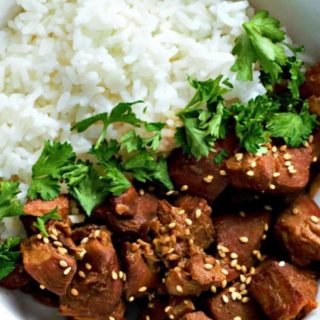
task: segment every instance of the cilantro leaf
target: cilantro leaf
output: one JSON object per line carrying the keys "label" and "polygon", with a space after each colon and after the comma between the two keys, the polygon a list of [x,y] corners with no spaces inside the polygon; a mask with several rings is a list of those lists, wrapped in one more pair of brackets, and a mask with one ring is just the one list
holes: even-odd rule
{"label": "cilantro leaf", "polygon": [[20,259],[20,252],[18,247],[21,241],[21,239],[17,237],[11,237],[7,239],[6,238],[5,242],[0,245],[0,280],[4,278],[10,274],[15,268],[17,264]]}
{"label": "cilantro leaf", "polygon": [[63,169],[63,179],[67,182],[68,186],[72,186],[78,184],[84,177],[88,172],[89,168],[86,164],[82,162],[79,162],[74,164],[66,166]]}
{"label": "cilantro leaf", "polygon": [[223,160],[229,157],[229,153],[225,150],[223,149],[215,156],[214,160],[215,164],[220,165],[222,164]]}
{"label": "cilantro leaf", "polygon": [[88,172],[81,181],[77,184],[69,187],[69,191],[72,196],[77,200],[78,200],[80,204],[85,211],[88,216],[90,216],[92,211],[95,207],[103,202],[105,198],[108,193],[105,183],[101,180],[98,174],[91,165],[89,165]]}
{"label": "cilantro leaf", "polygon": [[53,209],[53,210],[41,217],[38,217],[36,222],[32,225],[35,227],[40,230],[40,231],[45,237],[49,237],[49,235],[46,229],[45,225],[47,221],[52,220],[61,220],[61,216],[58,214],[58,210],[57,208]]}
{"label": "cilantro leaf", "polygon": [[133,130],[130,130],[132,131],[128,131],[124,136],[122,136],[120,141],[122,150],[123,149],[126,149],[128,153],[130,153],[134,151],[137,151],[142,148],[143,144],[142,138],[136,134],[137,133]]}
{"label": "cilantro leaf", "polygon": [[66,142],[64,143],[46,141],[42,152],[39,158],[32,168],[32,181],[28,193],[28,198],[35,199],[39,197],[45,200],[51,200],[59,195],[60,185],[59,183],[62,177],[63,168],[68,165],[74,162],[76,156],[70,144]]}
{"label": "cilantro leaf", "polygon": [[148,138],[144,138],[143,141],[144,146],[148,146],[153,151],[157,151],[157,150],[159,147],[161,140],[162,136],[161,135],[161,130],[165,127],[165,123],[158,122],[156,123],[145,123],[145,129],[149,132],[156,132],[155,135]]}
{"label": "cilantro leaf", "polygon": [[0,221],[4,218],[6,217],[17,216],[22,214],[22,205],[20,201],[16,197],[18,193],[20,193],[19,187],[19,183],[10,181],[1,181],[0,184]]}
{"label": "cilantro leaf", "polygon": [[259,11],[249,22],[245,22],[243,26],[245,33],[237,38],[235,46],[232,53],[237,56],[236,62],[231,68],[231,70],[237,72],[237,80],[252,80],[253,74],[253,64],[258,61],[260,62],[262,70],[269,75],[275,81],[278,77],[287,61],[287,57],[284,48],[281,43],[285,38],[285,34],[283,30],[280,29],[280,22],[274,18],[269,16],[268,11]]}
{"label": "cilantro leaf", "polygon": [[300,96],[300,89],[299,91],[300,86],[304,83],[305,79],[304,73],[301,70],[301,69],[303,65],[303,61],[298,57],[298,53],[303,52],[303,47],[295,48],[290,47],[290,48],[294,54],[294,56],[288,58],[288,62],[287,62],[289,70],[290,76],[289,82],[288,83],[288,87],[291,92],[293,98],[298,99]]}
{"label": "cilantro leaf", "polygon": [[307,141],[308,138],[317,125],[316,116],[311,114],[305,109],[299,114],[293,113],[294,112],[279,113],[274,115],[270,120],[267,125],[267,127],[273,137],[282,138],[288,146],[293,147],[299,147],[303,142]]}
{"label": "cilantro leaf", "polygon": [[99,148],[92,148],[90,152],[92,154],[96,157],[99,163],[102,163],[107,162],[114,158],[120,149],[120,145],[117,141],[112,139],[113,140],[108,141],[104,141],[100,144]]}
{"label": "cilantro leaf", "polygon": [[102,132],[99,137],[97,142],[95,145],[96,150],[105,138],[108,126],[112,123],[117,122],[123,122],[131,124],[134,126],[137,126],[141,124],[141,120],[138,119],[132,110],[132,106],[139,103],[144,102],[140,100],[135,102],[127,103],[120,103],[113,108],[110,114],[106,113],[101,113],[88,118],[81,121],[75,124],[72,128],[72,130],[77,130],[78,132],[82,132],[88,129],[89,127],[97,122],[103,122],[103,127]]}

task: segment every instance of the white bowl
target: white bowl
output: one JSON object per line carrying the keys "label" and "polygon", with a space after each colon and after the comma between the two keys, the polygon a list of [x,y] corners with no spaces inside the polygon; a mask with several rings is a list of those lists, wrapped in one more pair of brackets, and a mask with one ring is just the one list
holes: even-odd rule
{"label": "white bowl", "polygon": [[[289,34],[296,43],[305,45],[306,53],[316,59],[320,59],[320,4],[320,0],[252,0],[251,2],[256,8],[269,10],[271,14],[281,20],[286,27]],[[3,320],[59,320],[64,318],[59,317],[57,310],[45,307],[37,303],[29,296],[19,292],[0,289],[0,318]],[[17,12],[17,8],[15,4],[15,0],[0,0],[0,27]],[[311,320],[320,320],[320,308],[311,313],[306,319]],[[317,196],[318,203],[320,204],[320,193]]]}

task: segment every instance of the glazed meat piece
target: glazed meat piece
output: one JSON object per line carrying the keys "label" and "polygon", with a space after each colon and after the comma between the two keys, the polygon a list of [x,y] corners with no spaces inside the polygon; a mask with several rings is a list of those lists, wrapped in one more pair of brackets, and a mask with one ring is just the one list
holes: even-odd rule
{"label": "glazed meat piece", "polygon": [[285,146],[278,148],[274,146],[265,154],[259,156],[246,153],[239,153],[230,158],[226,162],[226,168],[229,180],[232,185],[240,189],[245,188],[255,190],[260,192],[279,193],[287,193],[300,191],[307,185],[309,178],[309,171],[311,163],[314,161],[314,145],[309,145],[308,147],[294,148],[288,148]]}
{"label": "glazed meat piece", "polygon": [[242,217],[237,213],[232,213],[220,214],[214,217],[213,221],[215,228],[217,248],[218,250],[218,258],[222,259],[222,264],[227,271],[228,271],[227,280],[230,281],[235,279],[243,269],[248,270],[255,263],[255,257],[260,258],[261,255],[259,250],[264,236],[269,227],[270,219],[270,212],[265,210],[253,212],[243,212]]}
{"label": "glazed meat piece", "polygon": [[158,286],[160,286],[161,280],[159,274],[160,270],[158,257],[157,259],[152,248],[150,244],[145,242],[139,239],[136,243],[125,243],[125,257],[124,257],[126,268],[126,280],[124,290],[126,298],[128,299],[131,297],[139,297],[147,294],[149,289],[157,289]]}
{"label": "glazed meat piece", "polygon": [[209,290],[211,286],[221,286],[226,278],[223,270],[217,260],[213,257],[206,254],[198,248],[192,248],[190,254],[190,258],[183,260],[175,267],[169,270],[165,279],[165,284],[169,294],[175,296],[197,296],[204,292]]}
{"label": "glazed meat piece", "polygon": [[293,263],[303,266],[309,264],[313,261],[320,261],[320,210],[316,203],[307,195],[300,195],[292,204],[292,205],[279,216],[275,229],[276,235],[281,240],[290,256]]}
{"label": "glazed meat piece", "polygon": [[48,213],[56,208],[57,208],[59,214],[63,220],[64,220],[68,219],[69,209],[69,201],[67,197],[63,196],[60,196],[55,199],[50,201],[38,200],[29,200],[24,206],[23,210],[25,215],[28,215],[36,217],[41,217]]}
{"label": "glazed meat piece", "polygon": [[73,255],[69,254],[69,250],[72,252],[75,246],[70,236],[70,229],[69,225],[62,222],[50,221],[47,225],[47,230],[51,238],[45,238],[39,234],[23,240],[21,244],[21,252],[23,260],[23,264],[26,271],[43,287],[59,296],[64,295],[77,269],[77,264]]}
{"label": "glazed meat piece", "polygon": [[168,162],[169,173],[172,180],[178,190],[184,190],[193,195],[205,198],[210,203],[224,190],[228,182],[225,172],[225,161],[223,160],[219,166],[214,161],[215,157],[223,150],[227,151],[229,155],[234,152],[235,146],[235,140],[233,136],[230,135],[224,140],[216,142],[215,147],[215,152],[211,152],[208,157],[198,160],[183,153],[181,149],[174,150],[169,157]]}
{"label": "glazed meat piece", "polygon": [[203,312],[199,311],[198,312],[194,312],[186,314],[180,319],[182,320],[209,320],[212,318],[207,317]]}
{"label": "glazed meat piece", "polygon": [[22,264],[18,264],[14,270],[8,275],[4,278],[0,280],[0,286],[9,289],[19,289],[29,284],[30,280],[31,279],[29,275],[25,270]]}
{"label": "glazed meat piece", "polygon": [[212,210],[205,199],[200,198],[191,196],[185,196],[180,198],[176,201],[175,205],[185,211],[188,218],[191,219],[192,223],[189,227],[194,244],[204,249],[208,248],[214,240],[214,229],[211,217]]}
{"label": "glazed meat piece", "polygon": [[263,312],[258,304],[247,296],[248,291],[246,288],[245,284],[236,283],[232,287],[226,288],[222,291],[206,301],[207,310],[209,316],[216,320],[231,320],[235,319],[248,320],[262,320],[267,319]]}
{"label": "glazed meat piece", "polygon": [[317,307],[316,296],[318,288],[315,278],[311,273],[287,263],[269,260],[265,262],[258,268],[256,273],[252,278],[251,284],[249,286],[249,293],[261,306],[268,317],[275,320],[284,320],[299,319],[305,316],[312,310]]}
{"label": "glazed meat piece", "polygon": [[135,189],[132,187],[119,197],[111,197],[110,201],[94,210],[93,215],[93,220],[101,224],[106,224],[115,232],[127,235],[138,237],[147,230],[148,230],[149,224],[156,216],[158,204],[158,198],[146,193],[140,196]]}
{"label": "glazed meat piece", "polygon": [[79,229],[75,232],[74,237],[75,241],[80,244],[82,251],[81,260],[78,261],[78,271],[68,288],[67,293],[60,299],[60,311],[62,315],[76,317],[107,317],[113,312],[121,301],[122,289],[122,276],[117,255],[108,232],[105,228],[89,225]]}

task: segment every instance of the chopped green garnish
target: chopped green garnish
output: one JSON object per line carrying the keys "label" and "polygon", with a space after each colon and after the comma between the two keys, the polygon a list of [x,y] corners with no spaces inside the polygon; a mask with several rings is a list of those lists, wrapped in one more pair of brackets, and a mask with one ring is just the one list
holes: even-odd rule
{"label": "chopped green garnish", "polygon": [[253,78],[253,64],[259,61],[262,69],[265,73],[269,74],[274,81],[277,80],[278,76],[281,72],[287,61],[285,50],[281,43],[285,38],[285,33],[280,27],[280,22],[274,18],[269,16],[268,11],[260,11],[248,22],[244,22],[243,27],[246,32],[237,38],[235,47],[232,53],[237,56],[236,63],[232,66],[231,70],[237,73],[237,80],[247,80],[251,81]]}
{"label": "chopped green garnish", "polygon": [[55,198],[59,195],[60,187],[60,181],[62,178],[64,167],[74,163],[76,156],[70,144],[66,142],[64,143],[46,141],[42,152],[39,158],[32,168],[32,181],[28,193],[28,197],[32,199],[41,198],[44,200],[51,200]]}
{"label": "chopped green garnish", "polygon": [[102,132],[96,143],[94,148],[97,149],[105,138],[108,126],[112,123],[117,122],[123,122],[131,124],[135,126],[140,126],[141,122],[132,111],[132,106],[139,103],[144,102],[139,100],[131,103],[120,103],[113,108],[110,114],[108,113],[101,113],[88,118],[81,121],[75,124],[72,128],[72,130],[77,130],[78,132],[82,132],[88,129],[92,125],[98,122],[103,122],[103,127]]}
{"label": "chopped green garnish", "polygon": [[19,183],[10,181],[1,181],[0,184],[0,221],[4,218],[6,217],[17,216],[22,214],[22,206],[21,202],[17,199],[17,194],[21,193],[20,192],[19,187]]}
{"label": "chopped green garnish", "polygon": [[17,237],[11,237],[7,239],[6,238],[5,242],[0,245],[0,280],[4,278],[10,274],[15,268],[20,259],[21,254],[18,247],[21,241],[21,239]]}
{"label": "chopped green garnish", "polygon": [[49,237],[49,235],[46,229],[45,225],[47,221],[52,220],[61,220],[61,216],[58,213],[58,208],[53,209],[53,210],[41,217],[37,217],[37,221],[32,225],[41,231],[40,232],[46,237]]}
{"label": "chopped green garnish", "polygon": [[229,157],[229,153],[225,150],[223,149],[214,157],[214,161],[217,165],[221,165],[224,159],[225,159]]}

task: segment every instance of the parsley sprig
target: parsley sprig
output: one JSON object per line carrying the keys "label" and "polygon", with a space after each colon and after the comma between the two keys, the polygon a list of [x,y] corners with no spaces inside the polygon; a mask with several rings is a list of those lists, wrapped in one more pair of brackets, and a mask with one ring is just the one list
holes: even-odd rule
{"label": "parsley sprig", "polygon": [[0,280],[4,278],[10,274],[15,268],[20,259],[21,255],[19,249],[19,245],[21,241],[21,239],[17,237],[11,237],[7,239],[0,245]]}
{"label": "parsley sprig", "polygon": [[17,199],[17,196],[20,192],[19,187],[19,183],[10,181],[1,181],[0,184],[0,222],[3,218],[8,217],[17,216],[22,214],[22,206],[21,202]]}

